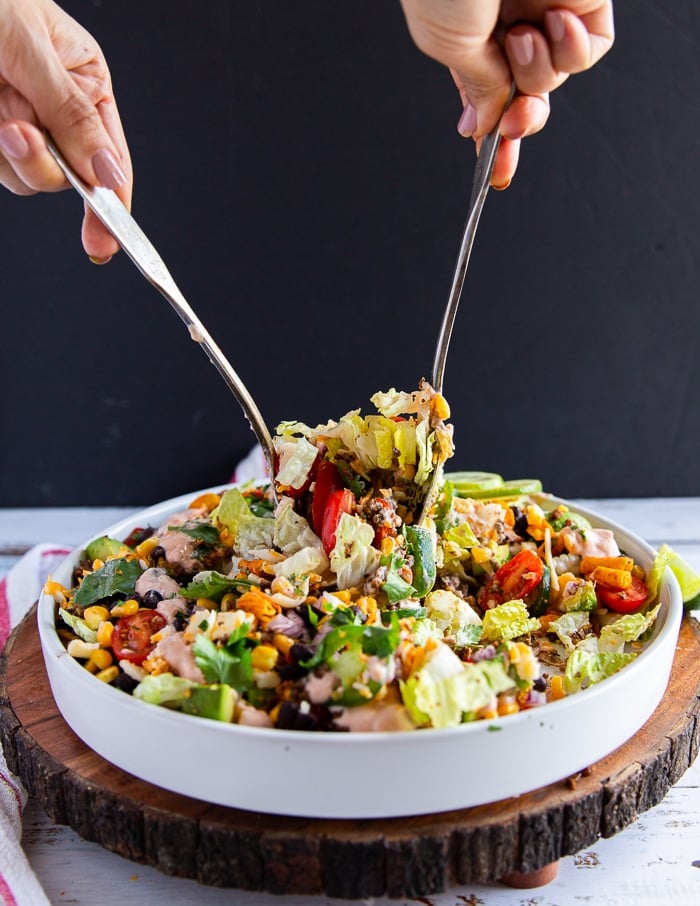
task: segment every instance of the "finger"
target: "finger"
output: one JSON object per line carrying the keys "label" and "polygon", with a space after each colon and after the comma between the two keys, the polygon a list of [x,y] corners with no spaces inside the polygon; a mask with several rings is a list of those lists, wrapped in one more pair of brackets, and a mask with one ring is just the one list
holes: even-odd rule
{"label": "finger", "polygon": [[[41,124],[46,127],[63,153],[79,175],[90,184],[116,189],[126,184],[128,179],[119,159],[119,152],[104,126],[96,108],[96,102],[102,98],[91,99],[76,83],[64,67],[50,43],[38,40],[22,43],[13,71],[11,80],[14,86],[32,105]],[[106,98],[109,94],[108,85],[103,85],[99,90]]]}
{"label": "finger", "polygon": [[594,65],[612,46],[614,39],[614,29],[612,19],[612,10],[607,16],[605,10],[586,16],[577,16],[567,10],[557,9],[547,11],[544,16],[544,24],[545,32],[549,40],[550,54],[554,68],[562,72],[573,73],[585,71]]}
{"label": "finger", "polygon": [[105,264],[120,250],[120,246],[108,230],[104,226],[91,209],[85,206],[85,213],[83,221],[81,235],[83,247],[94,264]]}
{"label": "finger", "polygon": [[525,24],[517,24],[506,33],[504,41],[504,49],[518,89],[522,94],[533,95],[549,93],[561,85],[568,77],[568,73],[559,71],[553,63],[548,41],[545,35],[536,28]]}
{"label": "finger", "polygon": [[21,196],[28,196],[36,193],[29,187],[18,177],[13,168],[4,155],[4,153],[0,153],[0,184],[5,188],[14,194]]}
{"label": "finger", "polygon": [[0,126],[0,148],[5,159],[21,182],[31,191],[55,192],[64,189],[68,185],[60,169],[48,150],[44,137],[38,128],[26,122],[16,120],[4,122]]}
{"label": "finger", "polygon": [[491,187],[497,190],[504,190],[509,186],[516,172],[519,159],[520,147],[521,143],[519,139],[513,140],[502,137],[495,160],[490,182]]}
{"label": "finger", "polygon": [[546,125],[550,112],[549,97],[546,93],[542,95],[516,95],[501,121],[500,130],[502,136],[511,140],[520,139],[539,131]]}

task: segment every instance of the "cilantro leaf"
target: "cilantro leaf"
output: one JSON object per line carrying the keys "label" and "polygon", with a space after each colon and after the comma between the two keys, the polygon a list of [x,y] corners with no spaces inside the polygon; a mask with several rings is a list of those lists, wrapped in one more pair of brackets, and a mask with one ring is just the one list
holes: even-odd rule
{"label": "cilantro leaf", "polygon": [[381,559],[381,565],[387,566],[387,572],[386,579],[381,588],[387,596],[390,604],[397,602],[416,595],[416,591],[413,586],[401,577],[399,573],[405,564],[403,557],[399,553],[394,553]]}
{"label": "cilantro leaf", "polygon": [[220,538],[218,530],[216,526],[206,523],[189,522],[182,525],[168,526],[169,531],[181,532],[189,536],[198,541],[213,546],[220,544]]}
{"label": "cilantro leaf", "polygon": [[252,684],[251,649],[237,644],[233,649],[228,646],[218,646],[204,634],[200,633],[196,637],[193,647],[195,661],[209,683],[224,683],[230,685],[240,693],[245,692]]}
{"label": "cilantro leaf", "polygon": [[74,596],[74,602],[81,606],[88,606],[100,600],[118,594],[133,595],[136,582],[143,570],[138,560],[131,560],[124,558],[117,558],[108,561],[100,568],[85,576]]}
{"label": "cilantro leaf", "polygon": [[217,602],[227,593],[251,587],[255,584],[248,580],[232,578],[213,570],[199,572],[181,592],[182,596],[187,599],[208,598]]}

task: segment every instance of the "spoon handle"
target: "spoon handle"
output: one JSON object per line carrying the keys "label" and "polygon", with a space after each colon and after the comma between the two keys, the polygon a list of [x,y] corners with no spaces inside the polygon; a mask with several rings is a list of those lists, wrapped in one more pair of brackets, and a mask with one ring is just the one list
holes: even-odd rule
{"label": "spoon handle", "polygon": [[201,346],[239,402],[261,446],[270,475],[274,477],[274,450],[271,435],[257,406],[249,392],[221,350],[186,300],[158,252],[115,193],[107,188],[90,186],[79,177],[65,159],[53,141],[47,137],[49,150],[68,180],[114,237],[145,278],[166,298],[188,328],[191,338]]}
{"label": "spoon handle", "polygon": [[[501,141],[500,120],[493,130],[483,139],[475,167],[469,209],[455,269],[452,284],[439,335],[434,361],[432,383],[435,390],[442,393],[445,367],[449,345],[477,227],[487,194],[496,156]],[[513,82],[503,113],[507,110],[513,98],[515,87]]]}

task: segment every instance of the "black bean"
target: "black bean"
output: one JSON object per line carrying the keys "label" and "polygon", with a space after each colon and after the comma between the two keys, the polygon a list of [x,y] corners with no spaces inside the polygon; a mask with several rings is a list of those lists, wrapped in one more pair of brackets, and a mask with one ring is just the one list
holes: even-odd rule
{"label": "black bean", "polygon": [[163,596],[162,593],[155,589],[151,589],[145,593],[142,600],[145,607],[152,609],[156,607],[159,602],[163,600]]}
{"label": "black bean", "polygon": [[165,549],[159,545],[154,547],[150,554],[150,558],[152,562],[156,562],[161,559],[165,558]]}
{"label": "black bean", "polygon": [[546,691],[547,685],[545,677],[539,677],[534,680],[533,685],[533,690],[538,692],[542,692]]}
{"label": "black bean", "polygon": [[309,660],[313,656],[314,652],[313,649],[300,643],[295,643],[290,647],[289,655],[292,661],[296,663]]}

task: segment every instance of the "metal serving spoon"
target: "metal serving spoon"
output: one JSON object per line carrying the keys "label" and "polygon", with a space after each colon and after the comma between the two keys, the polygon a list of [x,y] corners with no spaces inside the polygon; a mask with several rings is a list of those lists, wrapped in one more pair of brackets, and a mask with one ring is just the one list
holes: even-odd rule
{"label": "metal serving spoon", "polygon": [[[274,450],[271,435],[253,398],[229,362],[186,300],[156,249],[143,232],[117,195],[109,188],[88,186],[74,171],[51,139],[47,137],[48,148],[69,182],[73,186],[131,259],[147,280],[155,286],[168,301],[186,325],[193,340],[199,343],[241,405],[262,449],[271,479],[274,477]],[[271,481],[273,491],[275,481]]]}
{"label": "metal serving spoon", "polygon": [[[468,214],[455,269],[451,288],[438,339],[433,367],[432,384],[436,391],[442,393],[445,367],[450,341],[473,244],[481,213],[483,208],[501,139],[500,130],[501,119],[509,107],[515,92],[515,82],[510,90],[503,112],[496,126],[482,141],[474,172]],[[438,467],[434,470],[432,478],[424,499],[418,521],[419,526],[423,524],[436,499],[440,484],[442,470]]]}

